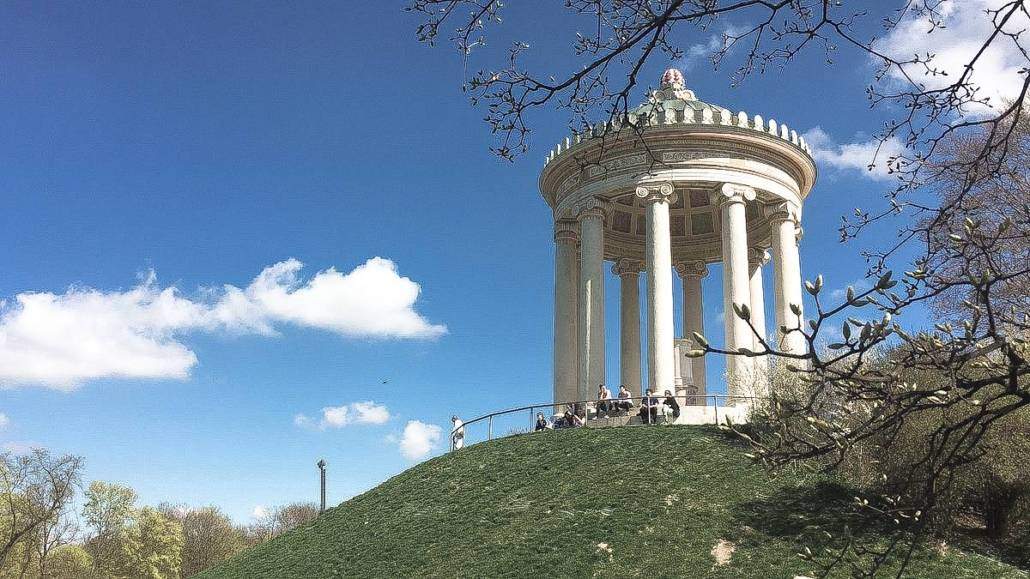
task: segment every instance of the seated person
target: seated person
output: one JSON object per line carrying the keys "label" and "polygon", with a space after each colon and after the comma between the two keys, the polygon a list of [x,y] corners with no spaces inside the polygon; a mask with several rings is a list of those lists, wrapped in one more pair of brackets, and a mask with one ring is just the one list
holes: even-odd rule
{"label": "seated person", "polygon": [[633,403],[631,399],[632,395],[625,385],[620,385],[618,400],[614,404],[617,409],[628,412],[633,405]]}
{"label": "seated person", "polygon": [[596,410],[599,417],[602,413],[606,414],[614,408],[611,398],[611,393],[602,383],[598,387]]}
{"label": "seated person", "polygon": [[563,423],[562,428],[574,428],[583,426],[584,422],[582,418],[570,409],[567,409],[564,414],[562,420]]}
{"label": "seated person", "polygon": [[549,429],[551,428],[551,424],[548,422],[543,413],[537,413],[534,431],[539,431]]}
{"label": "seated person", "polygon": [[665,390],[665,398],[663,403],[667,413],[671,413],[673,420],[677,419],[680,415],[681,412],[679,404],[675,397],[672,394],[670,390]]}
{"label": "seated person", "polygon": [[650,424],[655,424],[657,421],[657,415],[659,403],[660,403],[658,398],[654,397],[651,390],[647,389],[641,404],[642,404],[639,414],[644,422]]}

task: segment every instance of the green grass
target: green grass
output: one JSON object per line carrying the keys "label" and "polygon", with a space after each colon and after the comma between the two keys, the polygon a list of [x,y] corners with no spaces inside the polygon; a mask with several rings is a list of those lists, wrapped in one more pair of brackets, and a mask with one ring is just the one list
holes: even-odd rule
{"label": "green grass", "polygon": [[[812,573],[811,566],[796,555],[806,544],[816,550],[836,543],[822,531],[838,536],[845,524],[862,527],[846,507],[853,493],[824,478],[786,474],[771,478],[717,431],[700,427],[640,427],[585,429],[518,436],[477,445],[425,462],[326,512],[316,521],[245,552],[200,577],[212,578],[369,577],[677,576],[690,577],[790,577]],[[905,577],[1025,577],[1025,573],[986,557],[950,549],[945,554],[923,548],[906,569]],[[718,565],[711,552],[720,539],[734,544],[735,550],[728,564]]]}

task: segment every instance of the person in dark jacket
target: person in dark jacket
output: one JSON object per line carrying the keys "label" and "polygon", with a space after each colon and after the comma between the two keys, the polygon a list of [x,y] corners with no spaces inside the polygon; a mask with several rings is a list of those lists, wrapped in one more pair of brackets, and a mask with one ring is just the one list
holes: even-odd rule
{"label": "person in dark jacket", "polygon": [[551,426],[545,417],[543,413],[537,413],[534,431],[538,431],[545,430],[551,428]]}
{"label": "person in dark jacket", "polygon": [[648,424],[655,424],[657,421],[657,415],[659,403],[659,399],[653,395],[651,390],[647,389],[644,397],[641,402],[641,407],[639,414],[642,420]]}
{"label": "person in dark jacket", "polygon": [[676,399],[672,394],[670,390],[665,390],[665,398],[663,402],[667,408],[671,409],[673,420],[679,418],[681,412],[680,407]]}

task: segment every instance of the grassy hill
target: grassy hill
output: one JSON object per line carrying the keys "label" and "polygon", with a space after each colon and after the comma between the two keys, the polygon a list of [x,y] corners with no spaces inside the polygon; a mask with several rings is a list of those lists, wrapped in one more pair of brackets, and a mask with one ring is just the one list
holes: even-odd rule
{"label": "grassy hill", "polygon": [[[200,577],[227,578],[473,576],[632,576],[791,577],[812,571],[797,555],[806,543],[814,548],[835,542],[822,531],[838,536],[847,520],[836,509],[853,494],[825,479],[788,474],[773,478],[747,460],[741,448],[727,441],[718,431],[699,427],[639,427],[587,429],[518,436],[481,444],[425,462],[326,512],[316,521],[249,550]],[[1026,577],[1024,573],[988,558],[951,549],[928,549],[918,552],[905,577]]]}

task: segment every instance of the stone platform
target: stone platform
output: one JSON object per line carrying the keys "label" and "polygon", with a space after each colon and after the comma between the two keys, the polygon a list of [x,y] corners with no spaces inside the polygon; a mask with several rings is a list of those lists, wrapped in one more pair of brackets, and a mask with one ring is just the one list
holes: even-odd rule
{"label": "stone platform", "polygon": [[[749,406],[744,404],[733,406],[681,406],[681,416],[675,420],[674,424],[684,425],[725,424],[728,419],[737,424],[747,422]],[[616,412],[608,416],[597,417],[593,416],[585,423],[586,427],[595,428],[604,428],[630,425],[643,423],[638,414],[640,407],[636,407],[628,413]],[[659,424],[665,424],[665,417],[660,414],[658,420]]]}

